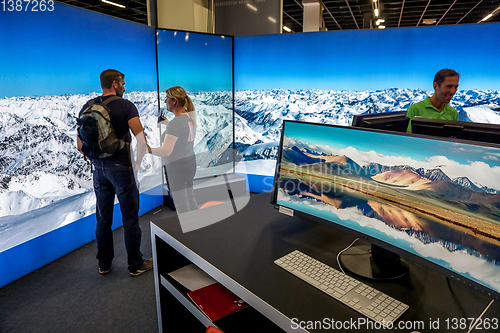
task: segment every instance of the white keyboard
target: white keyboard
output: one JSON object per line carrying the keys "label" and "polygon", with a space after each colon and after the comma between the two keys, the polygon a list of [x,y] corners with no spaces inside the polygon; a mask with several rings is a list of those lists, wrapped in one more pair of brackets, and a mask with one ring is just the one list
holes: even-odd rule
{"label": "white keyboard", "polygon": [[274,263],[308,283],[319,289],[330,296],[342,302],[353,309],[371,319],[381,323],[385,326],[388,326],[396,321],[409,307],[409,306],[331,267],[299,251],[296,250],[274,261]]}

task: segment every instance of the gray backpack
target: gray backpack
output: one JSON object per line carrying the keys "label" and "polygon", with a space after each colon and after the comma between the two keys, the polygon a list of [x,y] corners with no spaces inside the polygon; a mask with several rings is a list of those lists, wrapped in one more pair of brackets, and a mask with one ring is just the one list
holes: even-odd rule
{"label": "gray backpack", "polygon": [[109,109],[106,104],[121,98],[117,96],[113,96],[104,101],[100,100],[93,100],[77,120],[78,128],[77,132],[82,144],[82,151],[85,156],[91,159],[106,158],[115,154],[126,146],[126,142],[122,139],[118,139],[112,127],[109,114]]}

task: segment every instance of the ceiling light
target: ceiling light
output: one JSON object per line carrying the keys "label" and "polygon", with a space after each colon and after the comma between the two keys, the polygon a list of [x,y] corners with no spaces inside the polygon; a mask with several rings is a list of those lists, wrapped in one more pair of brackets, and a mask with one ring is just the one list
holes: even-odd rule
{"label": "ceiling light", "polygon": [[283,26],[283,30],[285,30],[287,32],[291,32],[291,29],[286,26]]}
{"label": "ceiling light", "polygon": [[489,19],[499,11],[500,11],[500,7],[499,7],[494,10],[488,15],[482,19],[478,22],[477,23],[483,22]]}
{"label": "ceiling light", "polygon": [[374,11],[375,16],[378,17],[379,15],[379,9],[377,8],[375,8]]}
{"label": "ceiling light", "polygon": [[254,6],[248,3],[245,5],[251,9],[255,11],[258,11],[258,9]]}
{"label": "ceiling light", "polygon": [[378,29],[384,29],[387,28],[383,25],[380,25],[379,24]]}
{"label": "ceiling light", "polygon": [[374,3],[378,2],[376,1],[378,0],[373,0]]}
{"label": "ceiling light", "polygon": [[274,19],[274,18],[269,16],[268,18],[271,22],[276,23],[276,19]]}
{"label": "ceiling light", "polygon": [[185,41],[188,41],[189,39],[189,34],[190,33],[186,32],[185,39]]}
{"label": "ceiling light", "polygon": [[119,4],[106,0],[101,0],[102,2],[112,5],[122,8],[126,8],[126,6]]}
{"label": "ceiling light", "polygon": [[494,15],[490,13],[490,14],[483,18],[481,21],[485,21],[492,17]]}
{"label": "ceiling light", "polygon": [[385,19],[377,19],[376,22],[377,27],[380,23],[384,23],[385,21]]}
{"label": "ceiling light", "polygon": [[426,19],[422,20],[422,23],[427,25],[431,25],[436,23],[437,20],[435,19]]}

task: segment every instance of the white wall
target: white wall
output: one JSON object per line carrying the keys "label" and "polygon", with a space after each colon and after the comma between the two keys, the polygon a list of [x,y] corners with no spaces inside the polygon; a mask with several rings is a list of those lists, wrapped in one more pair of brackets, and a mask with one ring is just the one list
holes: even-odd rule
{"label": "white wall", "polygon": [[208,26],[210,12],[209,9],[213,0],[157,0],[158,24],[159,28],[178,30],[183,30],[201,32],[212,32],[213,30]]}

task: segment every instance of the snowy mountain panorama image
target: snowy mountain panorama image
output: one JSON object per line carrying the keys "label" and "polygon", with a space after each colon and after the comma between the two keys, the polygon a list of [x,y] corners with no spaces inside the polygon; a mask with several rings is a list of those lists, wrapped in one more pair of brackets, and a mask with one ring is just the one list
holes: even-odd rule
{"label": "snowy mountain panorama image", "polygon": [[[449,104],[458,110],[460,121],[500,124],[500,67],[492,65],[498,57],[500,46],[489,41],[500,38],[500,23],[483,24],[403,28],[378,30],[372,29],[334,31],[313,33],[249,36],[236,37],[234,44],[235,80],[236,146],[247,162],[265,165],[267,160],[276,158],[282,123],[284,119],[347,126],[351,124],[353,115],[399,111],[406,111],[409,106],[434,94],[433,80],[436,72],[447,67],[460,73],[459,88]],[[437,48],[431,53],[421,52],[417,55],[407,50],[420,50],[423,39],[430,45],[441,45],[442,36],[446,36],[448,45],[455,45],[460,56],[450,57],[448,48]],[[272,164],[271,170],[266,173],[273,176]]]}
{"label": "snowy mountain panorama image", "polygon": [[[0,134],[0,252],[95,212],[95,197],[93,192],[92,177],[90,165],[76,149],[76,117],[86,101],[101,94],[96,93],[33,97],[14,97],[0,99],[0,126],[2,130]],[[217,105],[218,101],[232,99],[232,92],[216,92],[214,93],[197,93],[193,99],[200,124],[195,141],[197,151],[203,152],[198,161],[198,168],[203,169],[210,169],[217,164],[216,160],[232,144],[232,135],[225,135],[232,130],[232,114],[222,105]],[[153,147],[160,146],[160,131],[157,124],[158,114],[158,96],[156,91],[137,91],[124,94],[124,98],[134,103],[138,109],[148,142]],[[138,175],[141,193],[161,184],[161,158],[145,155]],[[135,138],[131,147],[135,151]]]}
{"label": "snowy mountain panorama image", "polygon": [[[233,91],[201,91],[199,92],[186,92],[191,98],[196,111],[197,125],[197,131],[195,139],[194,148],[197,164],[197,172],[195,179],[232,172],[233,168],[233,154],[232,150],[233,140]],[[162,114],[170,120],[175,116],[166,110],[166,106],[164,102],[166,94],[163,90],[160,94],[160,106]]]}
{"label": "snowy mountain panorama image", "polygon": [[[236,91],[235,96],[235,146],[241,153],[246,161],[262,161],[276,159],[277,150],[281,133],[281,126],[284,119],[347,126],[351,124],[354,115],[386,112],[405,111],[411,105],[424,99],[428,96],[432,96],[433,91],[426,91],[419,89],[411,89],[391,88],[377,91],[346,91],[311,89],[299,90],[277,89]],[[457,92],[450,104],[459,111],[459,120],[485,123],[500,124],[500,91],[467,90]],[[275,170],[271,162],[270,167],[266,174],[272,175]]]}
{"label": "snowy mountain panorama image", "polygon": [[[91,166],[76,149],[76,117],[86,101],[101,94],[96,93],[32,97],[14,97],[0,99],[0,164],[0,252],[95,212],[95,197],[93,193]],[[145,132],[151,145],[159,144],[159,136],[157,132],[157,92],[135,92],[127,93],[123,96],[137,106]],[[151,158],[145,158],[139,179],[144,178],[143,191],[160,182],[148,176],[155,168],[159,168],[159,163]]]}
{"label": "snowy mountain panorama image", "polygon": [[[500,292],[500,149],[487,147],[446,142],[434,143],[427,139],[404,137],[399,138],[402,149],[389,155],[382,149],[374,150],[373,141],[382,142],[391,140],[387,134],[373,133],[337,127],[295,123],[287,123],[280,164],[277,203],[348,227],[399,247],[409,252],[423,257]],[[346,139],[349,131],[356,131],[356,139]],[[420,147],[431,153],[424,157],[415,147]],[[311,127],[303,130],[300,125]]]}

